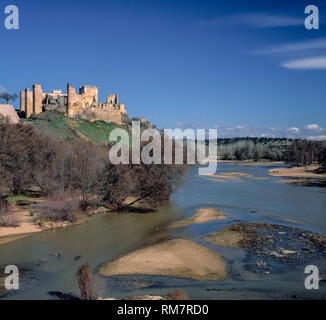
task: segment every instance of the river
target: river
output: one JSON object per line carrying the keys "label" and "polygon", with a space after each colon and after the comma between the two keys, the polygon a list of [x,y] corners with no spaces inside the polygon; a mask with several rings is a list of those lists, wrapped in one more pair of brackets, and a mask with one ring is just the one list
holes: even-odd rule
{"label": "river", "polygon": [[[267,276],[252,273],[245,269],[246,250],[217,247],[204,241],[206,235],[222,228],[231,221],[259,221],[297,227],[326,235],[326,189],[322,188],[280,183],[280,178],[268,176],[268,169],[280,167],[285,165],[250,165],[250,163],[218,163],[218,172],[243,172],[249,176],[238,179],[229,179],[225,182],[213,180],[208,177],[198,176],[198,170],[195,166],[188,171],[184,184],[173,194],[170,206],[152,213],[110,213],[94,216],[86,223],[65,228],[41,232],[0,246],[0,266],[12,264],[28,269],[24,275],[19,290],[12,294],[4,295],[2,299],[54,299],[47,292],[56,291],[78,293],[75,275],[80,264],[87,262],[96,273],[102,264],[131,251],[156,242],[177,237],[191,239],[220,253],[227,262],[229,275],[225,281],[201,281],[178,278],[157,276],[132,276],[106,277],[96,276],[97,290],[102,297],[123,297],[135,295],[153,294],[164,295],[171,289],[182,288],[192,299],[259,299],[326,298],[325,282],[321,282],[320,290],[305,290],[304,285],[304,266],[291,270],[280,270]],[[203,207],[212,207],[220,209],[227,213],[227,220],[217,221],[170,230],[166,229],[166,224],[193,215],[196,210]],[[322,272],[326,271],[326,261],[311,262],[319,264]],[[59,257],[54,253],[60,253]]]}

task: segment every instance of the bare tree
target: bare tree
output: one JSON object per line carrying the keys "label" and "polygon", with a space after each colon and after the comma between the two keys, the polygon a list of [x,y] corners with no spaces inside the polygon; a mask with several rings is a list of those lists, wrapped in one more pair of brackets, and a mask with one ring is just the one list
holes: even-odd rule
{"label": "bare tree", "polygon": [[94,277],[91,270],[90,266],[86,263],[81,266],[76,274],[79,288],[81,297],[84,300],[95,300],[97,297],[94,286]]}
{"label": "bare tree", "polygon": [[176,289],[176,290],[169,291],[166,298],[168,299],[166,300],[190,300],[190,299],[186,293],[180,289]]}
{"label": "bare tree", "polygon": [[15,101],[18,97],[16,93],[12,94],[10,94],[6,92],[2,93],[0,95],[0,100],[4,100],[8,105],[9,101]]}

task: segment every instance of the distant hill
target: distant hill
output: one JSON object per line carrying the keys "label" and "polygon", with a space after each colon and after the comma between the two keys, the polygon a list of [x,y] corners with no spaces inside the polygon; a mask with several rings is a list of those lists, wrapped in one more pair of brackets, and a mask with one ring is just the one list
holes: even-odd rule
{"label": "distant hill", "polygon": [[118,124],[108,123],[103,120],[91,122],[90,121],[67,117],[58,112],[45,112],[31,118],[22,120],[25,124],[29,124],[33,126],[36,132],[48,136],[62,139],[71,138],[81,138],[99,145],[107,145],[109,142],[109,136],[111,131],[115,128],[119,128]]}

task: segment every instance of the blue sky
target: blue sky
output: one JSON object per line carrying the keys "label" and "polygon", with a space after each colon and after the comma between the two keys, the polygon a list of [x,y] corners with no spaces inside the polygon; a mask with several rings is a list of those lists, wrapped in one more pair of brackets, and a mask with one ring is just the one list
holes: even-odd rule
{"label": "blue sky", "polygon": [[[189,127],[198,128],[218,128],[219,136],[274,136],[326,138],[326,26],[323,22],[326,18],[326,1],[229,0],[225,1],[186,0],[160,1],[129,0],[103,1],[66,0],[62,1],[13,0],[0,2],[0,36],[1,40],[0,85],[10,92],[16,92],[40,82],[44,90],[60,89],[65,90],[68,81],[77,88],[82,84],[99,85],[100,101],[109,93],[119,93],[121,101],[125,103],[129,115],[146,117],[161,128]],[[20,30],[6,30],[3,25],[5,5],[16,4],[20,11]],[[304,26],[305,7],[310,4],[318,5],[320,17],[320,30],[306,30]]]}

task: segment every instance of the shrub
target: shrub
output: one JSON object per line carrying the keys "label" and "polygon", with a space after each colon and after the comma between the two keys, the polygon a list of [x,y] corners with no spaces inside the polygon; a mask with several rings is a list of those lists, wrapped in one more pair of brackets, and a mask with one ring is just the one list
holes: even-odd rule
{"label": "shrub", "polygon": [[37,225],[42,228],[45,228],[46,224],[45,225],[45,220],[43,219],[38,219],[36,222]]}
{"label": "shrub", "polygon": [[82,213],[79,207],[79,201],[67,196],[62,193],[53,196],[48,198],[45,202],[38,204],[37,208],[39,209],[38,219],[43,220],[41,219],[48,220],[55,222],[60,221],[69,221],[73,223],[78,221]]}
{"label": "shrub", "polygon": [[16,214],[8,213],[4,214],[0,212],[0,226],[3,227],[19,227],[20,223],[20,220],[18,215]]}
{"label": "shrub", "polygon": [[180,289],[176,289],[169,292],[168,293],[166,298],[168,299],[166,300],[190,300],[190,299],[186,293]]}
{"label": "shrub", "polygon": [[0,197],[0,210],[7,209],[8,207],[8,200],[4,198]]}
{"label": "shrub", "polygon": [[97,297],[94,286],[94,277],[91,270],[90,266],[87,264],[83,264],[79,269],[76,274],[78,284],[82,300],[95,300]]}

